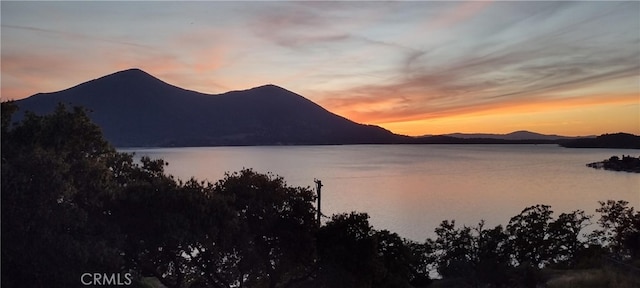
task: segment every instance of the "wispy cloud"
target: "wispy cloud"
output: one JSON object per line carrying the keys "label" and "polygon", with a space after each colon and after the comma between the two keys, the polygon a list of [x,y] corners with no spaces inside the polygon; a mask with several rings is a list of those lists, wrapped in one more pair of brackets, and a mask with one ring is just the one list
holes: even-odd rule
{"label": "wispy cloud", "polygon": [[[592,27],[600,25],[614,17],[611,10],[606,10],[569,22],[544,31],[531,30],[532,35],[520,35],[505,43],[489,37],[472,43],[467,52],[447,61],[440,61],[439,57],[446,57],[446,53],[434,50],[397,51],[404,54],[404,58],[395,64],[397,76],[391,82],[379,84],[375,83],[330,92],[323,102],[327,106],[347,114],[360,121],[371,121],[375,119],[381,122],[405,121],[430,117],[439,117],[445,114],[473,111],[528,101],[552,101],[561,92],[612,80],[628,78],[632,81],[640,75],[640,35],[628,31],[616,38],[597,32],[589,33],[584,26]],[[562,16],[562,11],[555,16],[534,15],[525,20],[515,20],[512,24],[530,25],[532,19],[554,21],[556,16]],[[632,20],[630,24],[638,25],[638,20]],[[562,7],[569,10],[574,8],[570,6]]]}
{"label": "wispy cloud", "polygon": [[2,24],[1,27],[5,29],[12,29],[23,30],[37,33],[50,34],[62,37],[61,41],[73,41],[86,40],[99,41],[112,44],[132,46],[140,48],[151,49],[155,49],[153,46],[140,44],[138,43],[110,38],[102,37],[98,37],[91,35],[87,35],[82,33],[78,33],[65,31],[61,31],[50,29],[35,27],[5,24]]}

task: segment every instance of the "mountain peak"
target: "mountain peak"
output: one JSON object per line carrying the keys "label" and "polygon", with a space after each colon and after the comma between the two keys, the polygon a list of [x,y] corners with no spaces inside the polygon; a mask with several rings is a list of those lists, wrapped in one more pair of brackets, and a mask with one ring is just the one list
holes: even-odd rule
{"label": "mountain peak", "polygon": [[126,73],[139,73],[148,74],[148,73],[139,68],[137,68],[133,67],[133,68],[122,70],[111,74]]}
{"label": "mountain peak", "polygon": [[107,79],[111,78],[122,79],[130,79],[138,81],[138,80],[145,79],[151,79],[160,80],[148,73],[138,68],[131,68],[124,70],[120,71],[98,78],[99,79]]}
{"label": "mountain peak", "polygon": [[98,92],[110,92],[105,94],[118,95],[127,95],[131,96],[136,95],[158,94],[157,92],[166,89],[174,89],[185,90],[165,82],[138,68],[132,68],[113,73],[78,85],[77,87],[82,87],[84,93],[88,95],[103,94]]}
{"label": "mountain peak", "polygon": [[525,130],[519,130],[506,134],[503,135],[508,136],[537,136],[542,135],[542,134]]}
{"label": "mountain peak", "polygon": [[282,87],[272,84],[264,84],[266,85],[259,86],[249,89],[250,90],[272,91],[285,91],[290,92],[290,91]]}

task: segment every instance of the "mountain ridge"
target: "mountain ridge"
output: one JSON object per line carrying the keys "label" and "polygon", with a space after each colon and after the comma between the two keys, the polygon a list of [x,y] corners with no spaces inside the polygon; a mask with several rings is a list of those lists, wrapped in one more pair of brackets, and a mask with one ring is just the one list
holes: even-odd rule
{"label": "mountain ridge", "polygon": [[456,133],[441,135],[427,135],[415,137],[400,135],[378,126],[358,123],[331,112],[303,96],[273,84],[268,84],[243,90],[236,90],[218,94],[208,94],[182,88],[165,82],[138,68],[131,68],[96,78],[56,92],[38,93],[15,102],[24,111],[28,110],[38,114],[51,113],[58,103],[88,108],[91,119],[101,127],[106,138],[116,147],[222,146],[245,145],[311,145],[334,144],[526,144],[560,143],[571,139],[592,138],[596,136],[576,137],[543,134],[522,130],[504,134],[474,133]]}
{"label": "mountain ridge", "polygon": [[544,134],[530,131],[526,130],[519,130],[504,134],[482,133],[457,133],[443,134],[446,136],[465,139],[480,138],[503,139],[506,140],[552,140],[567,139],[586,138],[597,137],[592,135],[584,136],[565,136],[553,134]]}

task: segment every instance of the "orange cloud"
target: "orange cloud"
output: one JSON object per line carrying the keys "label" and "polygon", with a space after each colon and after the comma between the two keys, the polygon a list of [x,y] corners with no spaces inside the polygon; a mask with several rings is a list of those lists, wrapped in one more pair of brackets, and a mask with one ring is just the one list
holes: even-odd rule
{"label": "orange cloud", "polygon": [[538,97],[514,98],[501,101],[446,107],[435,105],[431,107],[424,105],[420,106],[412,104],[410,99],[415,97],[407,96],[400,98],[371,97],[362,101],[352,102],[338,98],[328,99],[322,102],[328,109],[355,121],[366,123],[389,123],[467,115],[510,114],[540,112],[544,111],[609,104],[635,104],[639,103],[638,94],[634,93],[618,93],[594,95],[586,95],[582,97],[564,98],[555,98],[538,95]]}

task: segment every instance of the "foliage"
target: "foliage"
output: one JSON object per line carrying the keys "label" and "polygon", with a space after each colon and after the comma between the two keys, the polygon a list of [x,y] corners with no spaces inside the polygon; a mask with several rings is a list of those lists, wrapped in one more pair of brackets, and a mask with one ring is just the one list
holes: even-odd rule
{"label": "foliage", "polygon": [[556,266],[571,267],[576,266],[578,257],[587,247],[580,239],[582,230],[592,223],[590,220],[593,216],[586,215],[584,211],[578,210],[569,213],[563,213],[559,215],[557,219],[549,224],[549,238],[551,239],[549,248],[550,252],[550,262]]}
{"label": "foliage", "polygon": [[579,240],[581,230],[590,224],[590,220],[591,216],[586,215],[583,211],[579,210],[569,213],[563,213],[554,221],[552,217],[553,212],[548,205],[536,205],[524,209],[521,214],[513,217],[508,224],[507,229],[509,236],[509,242],[512,254],[516,264],[529,263],[535,267],[543,267],[550,264],[555,264],[567,262],[571,262],[575,255],[585,247]]}
{"label": "foliage", "polygon": [[509,242],[510,242],[513,256],[518,265],[523,263],[528,262],[537,267],[547,264],[551,253],[549,248],[552,240],[549,236],[549,223],[552,219],[552,212],[549,205],[535,205],[525,209],[518,215],[512,217],[507,226],[507,230],[510,236]]}
{"label": "foliage", "polygon": [[500,225],[492,229],[485,229],[483,220],[475,227],[468,227],[456,228],[454,219],[451,221],[443,221],[435,231],[438,236],[436,240],[427,239],[433,249],[433,255],[437,268],[438,273],[445,278],[459,279],[467,285],[476,286],[486,283],[498,286],[506,283],[508,279],[507,274],[510,270],[510,259],[507,250],[507,236]]}
{"label": "foliage", "polygon": [[[163,173],[164,162],[143,157],[141,160],[142,166],[132,165],[134,169],[127,174],[127,181],[111,203],[112,218],[118,225],[124,240],[121,247],[123,254],[126,258],[128,268],[138,272],[145,276],[152,276],[158,278],[166,287],[181,287],[183,283],[191,281],[189,274],[191,275],[190,258],[182,255],[190,255],[194,243],[201,232],[200,222],[202,217],[215,217],[213,213],[209,215],[203,195],[188,189],[190,183],[182,185]],[[130,158],[125,161],[130,165]]]}
{"label": "foliage", "polygon": [[349,214],[341,214],[333,215],[330,221],[320,229],[317,236],[319,269],[315,283],[318,287],[410,287],[414,285],[418,287],[427,286],[430,282],[426,268],[424,246],[401,238],[396,234],[385,230],[379,231],[372,228],[368,221],[369,216],[365,213],[357,213],[353,212]]}
{"label": "foliage", "polygon": [[178,181],[164,172],[165,162],[142,157],[137,163],[131,154],[119,153],[103,139],[99,128],[90,122],[84,110],[76,107],[70,111],[61,104],[52,115],[40,116],[27,112],[23,121],[12,126],[10,120],[17,107],[10,101],[2,104],[2,277],[2,287],[79,286],[81,273],[98,271],[111,272],[130,271],[139,277],[140,284],[145,277],[154,276],[166,287],[234,287],[242,284],[257,287],[281,287],[307,277],[311,272],[315,257],[315,195],[307,188],[288,187],[282,178],[259,174],[247,169],[227,176],[214,185],[192,179],[186,182]]}
{"label": "foliage", "polygon": [[609,248],[610,252],[621,258],[629,258],[636,259],[640,258],[640,211],[634,211],[634,207],[628,207],[629,202],[622,200],[617,201],[611,200],[604,202],[599,201],[600,207],[595,210],[601,214],[598,224],[603,228],[593,232],[591,236],[594,241],[602,244]]}
{"label": "foliage", "polygon": [[318,245],[320,282],[324,284],[320,287],[334,287],[343,285],[345,287],[369,287],[378,280],[372,278],[379,276],[377,272],[380,265],[376,260],[376,250],[373,230],[368,221],[368,215],[361,213],[353,213],[349,214],[340,214],[332,216],[331,220],[318,232]]}
{"label": "foliage", "polygon": [[439,274],[446,279],[456,279],[465,285],[472,287],[480,287],[486,285],[497,287],[510,286],[524,286],[535,285],[542,280],[537,270],[549,264],[569,266],[573,266],[577,255],[585,249],[584,243],[580,242],[580,232],[589,222],[590,217],[579,211],[564,213],[554,220],[549,205],[537,205],[526,208],[518,215],[512,217],[505,230],[500,225],[488,230],[482,220],[476,227],[455,227],[455,221],[443,221],[435,231],[437,236],[435,240],[427,239],[433,249],[432,256]]}
{"label": "foliage", "polygon": [[208,281],[216,286],[247,285],[254,287],[280,287],[306,279],[311,271],[315,254],[315,244],[314,237],[317,226],[315,219],[316,212],[312,204],[316,198],[310,188],[288,187],[282,178],[257,173],[246,168],[238,173],[227,174],[225,178],[212,186],[211,192],[212,196],[221,198],[232,212],[210,227],[222,229],[222,231],[212,231],[204,238],[213,240],[199,242],[197,259],[200,269],[207,275]]}
{"label": "foliage", "polygon": [[2,107],[2,249],[2,287],[49,287],[55,282],[60,286],[78,286],[80,273],[87,271],[122,271],[122,266],[116,246],[117,240],[113,235],[117,228],[108,221],[104,205],[112,196],[113,187],[106,159],[115,154],[115,150],[102,139],[99,128],[90,122],[84,111],[78,107],[68,112],[63,106],[59,106],[52,115],[42,117],[28,112],[21,123],[9,128],[11,115],[17,108],[12,102],[3,102]]}

